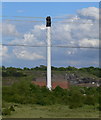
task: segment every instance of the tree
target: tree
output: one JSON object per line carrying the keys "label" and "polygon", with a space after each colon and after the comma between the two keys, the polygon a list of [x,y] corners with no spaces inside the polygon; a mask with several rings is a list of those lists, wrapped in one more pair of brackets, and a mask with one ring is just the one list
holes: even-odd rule
{"label": "tree", "polygon": [[77,68],[69,66],[65,69],[71,71],[76,71],[77,69]]}
{"label": "tree", "polygon": [[27,70],[31,70],[29,68],[25,67],[22,69]]}

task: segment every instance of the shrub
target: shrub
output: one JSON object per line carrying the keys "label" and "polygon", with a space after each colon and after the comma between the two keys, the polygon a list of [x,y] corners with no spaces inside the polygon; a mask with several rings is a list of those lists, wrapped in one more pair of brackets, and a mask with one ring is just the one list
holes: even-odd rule
{"label": "shrub", "polygon": [[64,89],[59,86],[57,86],[53,91],[54,96],[55,96],[59,97],[64,95],[65,91],[64,93]]}
{"label": "shrub", "polygon": [[[88,89],[84,88],[81,89],[80,87],[72,87],[68,90],[65,90],[58,86],[53,90],[51,91],[49,90],[45,87],[40,87],[36,85],[30,83],[30,81],[21,81],[17,83],[15,83],[11,86],[7,87],[3,87],[3,101],[7,102],[11,102],[25,104],[32,104],[47,105],[58,104],[62,104],[69,105],[69,108],[75,108],[83,106],[84,103],[88,105],[95,105],[99,99],[99,95],[97,93],[95,97],[95,94],[97,90],[96,88],[92,88]],[[85,92],[88,93],[90,93],[86,95],[88,96],[83,96],[83,95]]]}
{"label": "shrub", "polygon": [[80,95],[80,92],[76,91],[72,91],[72,93],[69,99],[69,108],[71,109],[75,108],[82,107],[84,103],[84,98],[81,93]]}
{"label": "shrub", "polygon": [[2,115],[11,115],[11,113],[10,109],[6,108],[5,107],[2,111]]}
{"label": "shrub", "polygon": [[86,94],[89,95],[93,95],[98,93],[97,90],[97,88],[95,87],[90,87],[86,89]]}
{"label": "shrub", "polygon": [[65,96],[65,94],[62,98],[62,104],[69,105],[69,96]]}
{"label": "shrub", "polygon": [[10,111],[15,111],[14,106],[12,104],[9,108]]}
{"label": "shrub", "polygon": [[88,95],[87,97],[86,95],[85,104],[90,105],[95,105],[96,104],[96,100],[95,96]]}

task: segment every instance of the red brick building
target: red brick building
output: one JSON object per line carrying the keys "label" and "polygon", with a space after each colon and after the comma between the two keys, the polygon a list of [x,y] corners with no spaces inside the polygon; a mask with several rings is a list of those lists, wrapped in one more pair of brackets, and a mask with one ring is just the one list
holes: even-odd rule
{"label": "red brick building", "polygon": [[[58,86],[62,87],[61,88],[65,89],[69,88],[69,83],[66,81],[57,81],[55,82],[56,81],[52,82],[52,89],[54,89]],[[46,86],[46,82],[42,81],[33,81],[32,83],[36,85],[42,86]]]}

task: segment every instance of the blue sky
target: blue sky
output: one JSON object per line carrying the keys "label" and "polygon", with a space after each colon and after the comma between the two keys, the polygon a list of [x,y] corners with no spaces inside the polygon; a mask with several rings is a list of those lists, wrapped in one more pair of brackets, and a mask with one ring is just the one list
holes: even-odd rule
{"label": "blue sky", "polygon": [[12,3],[13,2],[9,3],[9,2],[7,3],[3,3],[3,15],[16,16],[20,15],[27,16],[38,16],[47,17],[45,16],[50,15],[54,17],[54,16],[58,16],[70,14],[75,14],[77,10],[82,9],[80,8],[95,7],[99,7],[99,3],[97,2],[81,2],[83,3],[75,2],[61,2],[63,3],[59,2],[61,3],[57,2],[37,2],[39,3],[35,2],[36,3],[32,2],[22,2],[18,3],[20,2]]}
{"label": "blue sky", "polygon": [[[81,46],[85,46],[97,47],[98,45],[98,26],[99,28],[98,22],[98,18],[99,12],[98,14],[99,3],[97,2],[81,2],[83,3],[75,2],[60,2],[62,3],[56,2],[37,2],[31,2],[18,2],[10,3],[5,2],[2,7],[3,11],[3,16],[24,16],[41,17],[45,17],[49,15],[53,17],[58,17],[56,16],[65,17],[69,15],[74,15],[68,19],[59,21],[64,22],[68,21],[73,22],[73,24],[67,23],[63,24],[63,23],[58,24],[53,23],[52,30],[52,44],[55,45],[62,45]],[[7,21],[3,21],[3,33],[2,42],[4,43],[15,44],[19,44],[38,45],[36,44],[42,45],[46,44],[46,33],[45,22],[41,23],[16,22]],[[52,48],[52,65],[57,67],[62,66],[66,67],[67,66],[83,67],[94,66],[99,66],[99,54],[98,50],[84,49],[78,49],[56,48]],[[38,66],[42,64],[46,65],[46,48],[34,48],[12,47],[5,47],[7,46],[3,47],[3,65],[7,66],[24,67],[33,67]],[[92,24],[77,24],[74,22],[83,22],[87,23],[88,21]],[[5,19],[25,19],[23,18],[18,18],[9,17]],[[26,18],[26,20],[42,20],[40,19],[30,19]]]}

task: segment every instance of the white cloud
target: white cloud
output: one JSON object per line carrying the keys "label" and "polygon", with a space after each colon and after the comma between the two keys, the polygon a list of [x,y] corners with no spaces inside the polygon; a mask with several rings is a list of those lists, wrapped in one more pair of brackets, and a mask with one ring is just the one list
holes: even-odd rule
{"label": "white cloud", "polygon": [[34,26],[34,30],[32,31],[36,30],[40,31],[41,30],[45,30],[46,29],[45,25],[41,24],[43,25],[36,25]]}
{"label": "white cloud", "polygon": [[27,60],[34,60],[45,59],[44,56],[41,55],[34,52],[29,51],[25,49],[14,49],[13,51],[17,58]]}
{"label": "white cloud", "polygon": [[[51,42],[52,40],[52,45],[61,45],[74,46],[95,47],[99,47],[99,27],[98,20],[99,12],[98,8],[92,7],[88,7],[90,8],[85,8],[78,11],[76,15],[70,17],[66,20],[63,20],[64,23],[53,23],[51,29],[52,29],[51,38],[52,36]],[[36,24],[29,30],[25,34],[24,33],[22,38],[17,38],[11,41],[12,44],[24,44],[37,46],[38,45],[46,45],[46,29],[45,25],[41,24],[37,25]],[[13,48],[13,53],[18,59],[33,60],[40,60],[45,59],[45,51],[40,48],[34,49],[33,47],[33,50],[29,48],[23,48],[15,47],[17,48]],[[84,51],[84,49],[68,49],[64,52],[62,48],[60,52],[58,50],[54,49],[54,53],[59,56],[65,53],[67,55],[72,56],[76,56],[79,52],[81,56],[81,58],[79,62],[82,61],[82,56],[83,58],[86,53],[88,57],[91,51],[87,49]],[[11,34],[13,34],[13,32],[17,34],[18,32],[15,27],[11,25],[7,25],[8,28],[11,29],[8,33]],[[76,60],[74,60],[72,64],[76,64],[74,61]],[[87,24],[82,24],[82,23],[86,23]],[[7,29],[5,33],[8,31]],[[52,59],[54,60],[54,56]],[[82,55],[81,53],[82,50]],[[87,50],[87,53],[84,52],[86,52]],[[79,64],[78,62],[77,64]],[[57,60],[58,62],[58,59]]]}
{"label": "white cloud", "polygon": [[3,37],[7,36],[5,37],[10,36],[10,37],[13,36],[19,36],[20,32],[19,34],[18,32],[15,25],[8,23],[4,23],[0,24],[0,33],[2,33]]}
{"label": "white cloud", "polygon": [[[52,35],[52,40],[53,44],[61,45],[74,46],[82,46],[80,45],[90,47],[94,46],[92,47],[98,47],[99,45],[99,25],[98,18],[99,12],[98,8],[92,7],[88,8],[85,8],[80,10],[77,15],[74,16],[67,20],[63,21],[65,23],[55,24],[53,27],[52,33],[53,37]],[[92,16],[96,19],[95,20],[94,22],[92,17],[87,18],[86,16],[86,19],[81,16],[81,14],[87,16]],[[93,12],[93,16],[92,14]]]}
{"label": "white cloud", "polygon": [[90,39],[92,40],[86,39],[82,39],[84,40],[79,41],[79,46],[90,47],[88,46],[93,47],[99,47],[99,40],[97,39]]}
{"label": "white cloud", "polygon": [[21,39],[17,38],[9,43],[15,43],[20,44],[18,43],[22,44],[35,45],[44,45],[45,43],[44,39],[42,40],[43,37],[41,36],[45,36],[45,32],[43,35],[43,31],[45,31],[44,27],[45,29],[45,26],[43,25],[35,25],[34,28],[27,33],[25,33],[22,38],[23,39],[19,38]]}
{"label": "white cloud", "polygon": [[93,19],[98,20],[99,18],[99,9],[95,7],[90,7],[86,8],[82,8],[84,9],[78,11],[78,15],[81,17],[89,19]]}
{"label": "white cloud", "polygon": [[8,48],[5,46],[0,46],[0,57],[6,57],[7,59],[8,55]]}
{"label": "white cloud", "polygon": [[[42,41],[41,38],[43,35],[44,30],[45,32],[45,26],[43,25],[35,25],[33,29],[29,32],[24,34],[22,39],[16,39],[10,42],[12,44],[20,44],[29,45],[38,46],[45,45],[45,43],[44,38]],[[42,48],[33,49],[35,50],[33,52],[32,49],[24,47],[25,48],[19,48],[21,49],[17,48],[14,48],[13,51],[14,55],[19,59],[32,60],[40,60],[45,59],[45,52],[40,52],[43,51]],[[45,34],[44,35],[45,37]]]}

